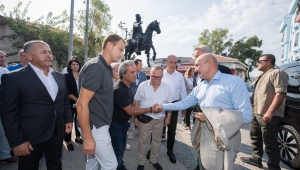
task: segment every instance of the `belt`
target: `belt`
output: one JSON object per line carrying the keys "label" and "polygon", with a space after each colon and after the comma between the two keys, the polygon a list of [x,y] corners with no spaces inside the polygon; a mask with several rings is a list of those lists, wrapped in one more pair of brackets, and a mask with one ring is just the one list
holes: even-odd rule
{"label": "belt", "polygon": [[174,103],[180,101],[180,99],[176,100],[171,103]]}

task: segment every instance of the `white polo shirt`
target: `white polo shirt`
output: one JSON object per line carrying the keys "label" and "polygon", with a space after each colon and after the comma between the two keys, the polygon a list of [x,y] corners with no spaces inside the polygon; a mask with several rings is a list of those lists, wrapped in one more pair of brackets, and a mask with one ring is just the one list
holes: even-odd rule
{"label": "white polo shirt", "polygon": [[[141,83],[138,88],[136,94],[134,98],[135,100],[140,102],[139,108],[146,108],[151,107],[155,104],[162,104],[171,103],[172,101],[172,97],[170,89],[167,83],[166,83],[162,81],[160,85],[156,90],[156,92],[152,86],[151,87],[150,81],[151,80],[148,80]],[[147,113],[145,114],[155,119],[160,119],[165,117],[165,111],[158,113]]]}

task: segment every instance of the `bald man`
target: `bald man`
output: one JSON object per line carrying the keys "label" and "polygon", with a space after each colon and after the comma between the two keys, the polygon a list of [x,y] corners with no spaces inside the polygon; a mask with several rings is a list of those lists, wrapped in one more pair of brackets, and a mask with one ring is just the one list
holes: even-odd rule
{"label": "bald man", "polygon": [[[225,108],[239,110],[242,112],[245,123],[251,121],[252,117],[251,118],[252,111],[248,92],[244,82],[240,77],[222,73],[218,69],[218,64],[216,58],[211,54],[207,53],[199,56],[195,62],[196,70],[202,80],[183,101],[167,104],[159,105],[152,110],[155,112],[161,110],[184,110],[197,104],[200,106],[212,106]],[[201,154],[200,163],[201,169],[229,169],[233,168],[234,163],[241,141],[240,132],[233,136],[235,145],[230,149],[231,156],[226,160],[224,160],[224,151],[220,150],[216,145],[208,145],[215,142],[213,131],[210,131],[207,127],[205,113],[199,112],[194,116],[201,121],[201,136],[208,133],[208,137],[201,138],[200,147],[200,156]],[[202,150],[203,146],[212,146],[212,147]],[[210,153],[206,153],[208,149]]]}

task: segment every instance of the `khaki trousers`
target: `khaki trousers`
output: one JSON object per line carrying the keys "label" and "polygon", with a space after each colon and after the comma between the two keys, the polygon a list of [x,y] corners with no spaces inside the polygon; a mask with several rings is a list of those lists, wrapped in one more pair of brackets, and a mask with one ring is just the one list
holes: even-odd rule
{"label": "khaki trousers", "polygon": [[164,126],[164,119],[166,118],[163,118],[159,119],[154,119],[151,121],[147,123],[143,123],[139,122],[139,136],[138,155],[138,161],[139,165],[144,165],[146,161],[146,156],[147,148],[151,134],[152,132],[151,152],[150,158],[150,162],[154,164],[157,163],[157,160],[160,150],[161,141],[163,128]]}

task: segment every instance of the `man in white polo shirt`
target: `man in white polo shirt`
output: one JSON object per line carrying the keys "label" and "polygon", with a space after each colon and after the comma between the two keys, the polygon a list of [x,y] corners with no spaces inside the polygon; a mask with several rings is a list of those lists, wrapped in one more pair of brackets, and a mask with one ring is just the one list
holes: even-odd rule
{"label": "man in white polo shirt", "polygon": [[[150,163],[155,169],[159,170],[163,169],[162,168],[157,161],[157,159],[159,154],[163,127],[168,125],[170,123],[171,113],[169,110],[166,117],[165,112],[162,112],[155,114],[151,112],[144,115],[148,117],[150,121],[143,123],[141,119],[135,118],[136,125],[140,126],[139,127],[139,135],[138,158],[138,170],[144,170],[144,165],[146,161],[146,154],[149,138],[152,132],[151,152],[150,159]],[[135,96],[135,107],[146,108],[150,107],[157,103],[161,104],[168,103],[172,102],[172,97],[170,89],[167,83],[162,82],[163,73],[163,69],[159,66],[153,66],[150,71],[150,80],[145,81],[139,86]]]}

